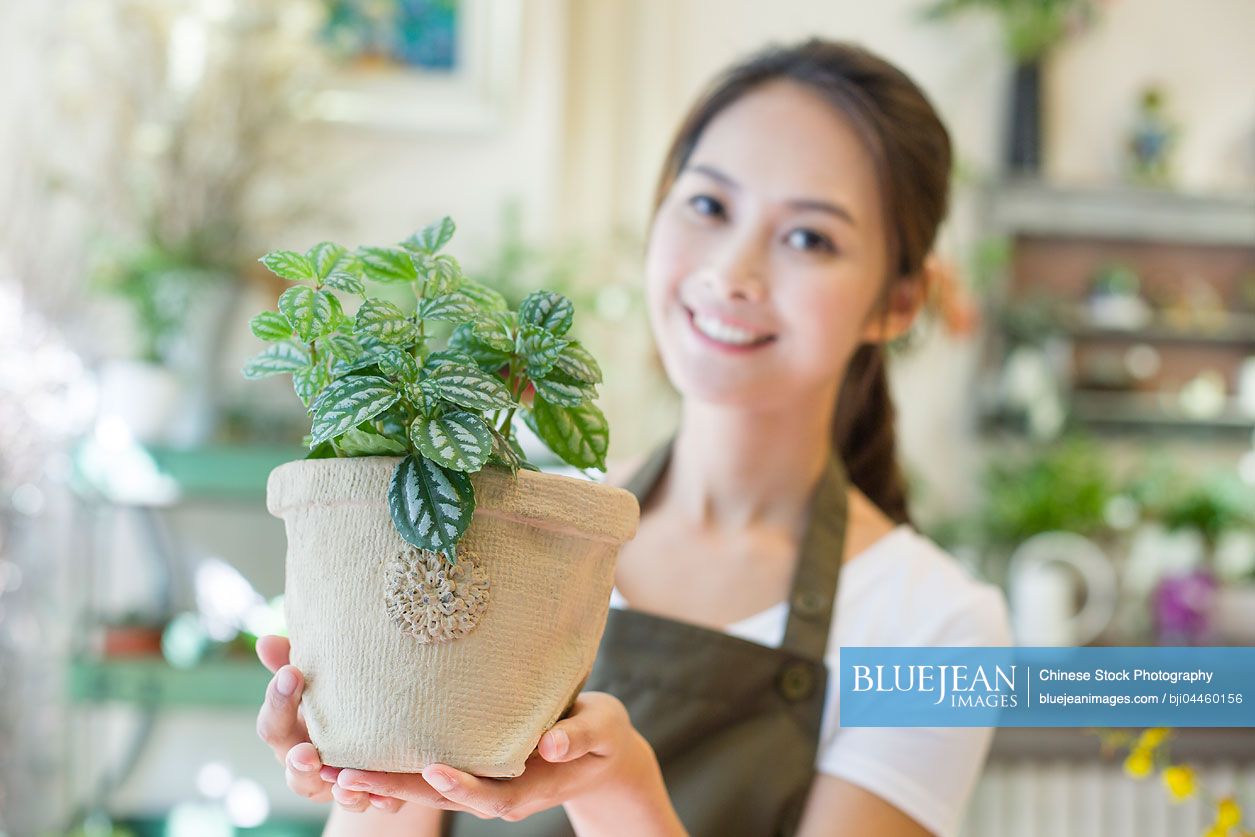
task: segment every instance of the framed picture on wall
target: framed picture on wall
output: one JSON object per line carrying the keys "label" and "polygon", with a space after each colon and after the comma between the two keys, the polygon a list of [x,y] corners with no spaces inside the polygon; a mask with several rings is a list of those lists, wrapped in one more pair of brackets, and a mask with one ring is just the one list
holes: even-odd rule
{"label": "framed picture on wall", "polygon": [[499,127],[519,74],[521,31],[521,0],[320,0],[327,13],[317,36],[318,46],[327,52],[337,68],[327,86],[317,95],[313,104],[314,117],[331,122],[424,133],[487,133]]}

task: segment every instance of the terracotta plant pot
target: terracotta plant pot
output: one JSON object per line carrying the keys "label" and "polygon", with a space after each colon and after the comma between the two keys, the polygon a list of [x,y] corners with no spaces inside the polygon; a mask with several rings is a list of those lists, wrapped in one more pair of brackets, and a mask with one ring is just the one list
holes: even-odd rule
{"label": "terracotta plant pot", "polygon": [[397,457],[365,457],[298,461],[275,468],[268,482],[268,510],[285,521],[288,543],[284,603],[293,661],[308,680],[301,702],[310,737],[326,765],[398,772],[418,772],[434,761],[485,777],[517,777],[542,734],[568,710],[589,674],[605,626],[618,551],[635,533],[640,513],[635,497],[622,489],[559,475],[487,468],[472,477],[476,498],[475,515],[458,548],[458,567],[450,571],[440,557],[413,548],[395,531],[386,498]]}

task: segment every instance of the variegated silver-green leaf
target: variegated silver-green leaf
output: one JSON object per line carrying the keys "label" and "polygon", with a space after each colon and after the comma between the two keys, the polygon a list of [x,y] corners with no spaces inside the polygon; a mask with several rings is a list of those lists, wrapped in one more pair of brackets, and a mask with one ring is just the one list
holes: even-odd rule
{"label": "variegated silver-green leaf", "polygon": [[306,349],[290,341],[285,341],[270,345],[246,364],[243,370],[244,376],[249,379],[258,379],[285,373],[292,373],[309,365],[310,357]]}
{"label": "variegated silver-green leaf", "polygon": [[307,256],[296,252],[284,250],[276,250],[268,253],[258,260],[272,272],[282,278],[294,281],[313,280],[317,278],[316,268]]}
{"label": "variegated silver-green leaf", "polygon": [[312,264],[319,279],[325,280],[347,254],[346,249],[340,245],[328,241],[324,241],[307,250],[306,256]]}
{"label": "variegated silver-green leaf", "polygon": [[444,216],[406,239],[403,246],[416,251],[429,254],[434,253],[450,240],[455,231],[455,224],[449,216]]}
{"label": "variegated silver-green leaf", "polygon": [[473,301],[482,311],[489,312],[506,310],[508,306],[507,300],[500,292],[486,285],[468,278],[464,276],[459,290]]}
{"label": "variegated silver-green leaf", "polygon": [[402,346],[412,345],[417,339],[417,331],[414,322],[397,306],[385,300],[372,298],[364,301],[356,313],[355,332],[361,335],[366,335],[386,344]]}
{"label": "variegated silver-green leaf", "polygon": [[587,384],[600,384],[603,379],[602,372],[597,362],[582,344],[575,340],[571,340],[566,347],[562,350],[554,364],[554,368],[570,378]]}
{"label": "variegated silver-green leaf", "polygon": [[293,381],[295,392],[308,410],[330,381],[330,376],[324,363],[319,362],[293,372]]}
{"label": "variegated silver-green leaf", "polygon": [[351,272],[337,269],[332,271],[324,280],[324,285],[348,293],[362,295],[366,292],[364,284],[360,277]]}
{"label": "variegated silver-green leaf", "polygon": [[431,372],[420,384],[423,390],[467,409],[484,411],[508,408],[513,404],[509,390],[501,379],[494,374],[486,372],[475,366],[468,366],[447,362]]}
{"label": "variegated silver-green leaf", "polygon": [[565,334],[573,323],[574,309],[570,300],[560,294],[548,291],[536,291],[524,298],[519,307],[520,322],[529,323],[545,328],[557,336]]}
{"label": "variegated silver-green leaf", "polygon": [[378,365],[381,372],[387,377],[411,383],[417,381],[419,374],[419,366],[414,357],[404,350],[393,348],[379,356]]}
{"label": "variegated silver-green leaf", "polygon": [[517,472],[522,464],[523,460],[505,437],[494,427],[489,422],[487,426],[492,439],[492,449],[489,461],[508,467],[512,474]]}
{"label": "variegated silver-green leaf", "polygon": [[467,474],[445,468],[424,457],[411,454],[397,464],[388,493],[391,516],[400,535],[409,543],[419,548],[445,553],[452,561],[454,547],[471,523],[475,505],[473,486]]}
{"label": "variegated silver-green leaf", "polygon": [[407,453],[408,449],[405,445],[392,438],[375,433],[366,431],[355,427],[348,430],[339,438],[335,444],[345,455],[353,457],[358,456],[403,455]]}
{"label": "variegated silver-green leaf", "polygon": [[377,376],[361,375],[338,379],[327,386],[314,404],[312,428],[312,445],[336,437],[347,430],[375,417],[387,409],[399,399],[399,391],[387,380]]}
{"label": "variegated silver-green leaf", "polygon": [[524,357],[527,375],[534,380],[545,376],[552,368],[560,353],[568,342],[556,336],[546,328],[532,323],[524,323],[519,326],[517,352]]}
{"label": "variegated silver-green leaf", "polygon": [[460,322],[472,319],[479,311],[474,302],[468,297],[458,292],[453,292],[430,298],[423,298],[418,307],[418,315],[420,319],[437,321]]}
{"label": "variegated silver-green leaf", "polygon": [[476,331],[477,323],[466,323],[456,327],[450,337],[448,343],[448,348],[452,350],[471,357],[478,366],[488,368],[500,368],[510,360],[510,351],[502,351],[487,344],[478,337]]}
{"label": "variegated silver-green leaf", "polygon": [[511,353],[515,350],[514,334],[517,324],[515,314],[509,311],[482,313],[472,325],[471,331],[476,339],[488,347],[500,352]]}
{"label": "variegated silver-green leaf", "polygon": [[437,297],[452,293],[459,289],[462,279],[462,270],[456,259],[450,255],[443,254],[425,258],[419,272],[425,277],[423,297]]}
{"label": "variegated silver-green leaf", "polygon": [[475,360],[469,355],[454,349],[448,348],[431,352],[425,360],[423,368],[429,372],[446,363],[455,363],[470,366],[475,366]]}
{"label": "variegated silver-green leaf", "polygon": [[596,397],[597,393],[593,385],[555,379],[538,379],[532,382],[537,395],[554,404],[571,407],[579,406],[582,402]]}
{"label": "variegated silver-green leaf", "polygon": [[604,470],[609,434],[604,414],[591,402],[586,402],[576,407],[566,407],[548,402],[542,397],[536,396],[531,411],[525,413],[525,422],[545,442],[548,447],[568,464],[581,468],[594,467]]}
{"label": "variegated silver-green leaf", "polygon": [[293,330],[291,325],[285,317],[277,312],[265,311],[253,317],[249,324],[252,333],[260,339],[269,342],[289,339],[293,334]]}
{"label": "variegated silver-green leaf", "polygon": [[458,411],[431,418],[421,415],[414,420],[410,428],[410,438],[423,455],[446,468],[464,472],[477,472],[487,460],[492,450],[492,437],[483,419],[473,412]]}
{"label": "variegated silver-green leaf", "polygon": [[358,259],[367,278],[382,283],[403,283],[415,281],[418,277],[417,269],[410,253],[404,250],[381,247],[363,247],[358,250]]}
{"label": "variegated silver-green leaf", "polygon": [[280,297],[278,303],[279,309],[291,324],[296,334],[303,340],[308,342],[325,333],[331,325],[333,308],[326,295],[308,286],[300,285],[288,289]]}

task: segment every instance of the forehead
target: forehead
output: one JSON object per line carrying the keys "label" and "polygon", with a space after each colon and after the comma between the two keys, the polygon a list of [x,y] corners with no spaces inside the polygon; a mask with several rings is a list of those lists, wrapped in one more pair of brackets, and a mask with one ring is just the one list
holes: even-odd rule
{"label": "forehead", "polygon": [[873,215],[878,203],[874,162],[856,128],[846,116],[817,92],[797,82],[776,80],[757,87],[717,114],[704,130],[689,159],[688,165],[705,164],[715,166],[764,200],[785,200],[802,197],[841,201],[860,216]]}

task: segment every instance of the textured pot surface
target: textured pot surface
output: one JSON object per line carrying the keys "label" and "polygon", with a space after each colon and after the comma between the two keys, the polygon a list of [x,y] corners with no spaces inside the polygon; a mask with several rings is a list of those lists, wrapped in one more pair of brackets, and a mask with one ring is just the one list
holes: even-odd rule
{"label": "textured pot surface", "polygon": [[302,707],[312,741],[329,766],[416,773],[437,760],[480,776],[517,777],[541,736],[566,710],[588,677],[605,625],[618,550],[635,532],[640,513],[635,497],[622,489],[559,475],[489,468],[472,476],[477,502],[475,515],[458,548],[459,565],[478,567],[481,599],[474,625],[463,635],[435,640],[414,635],[398,617],[394,599],[398,563],[418,553],[397,534],[388,510],[387,491],[398,457],[362,457],[291,462],[274,469],[268,482],[268,509],[285,521],[288,543],[284,606],[292,648],[291,661],[307,678]]}

